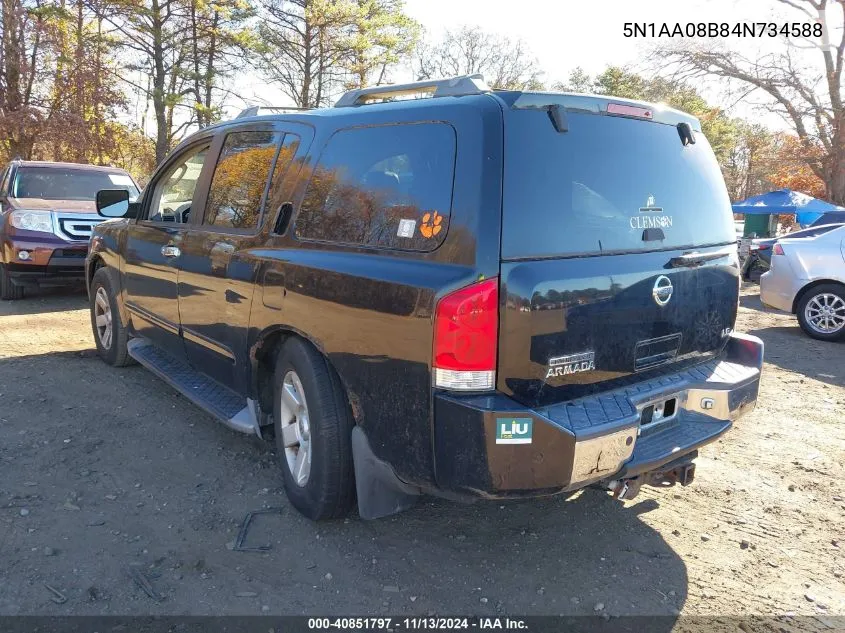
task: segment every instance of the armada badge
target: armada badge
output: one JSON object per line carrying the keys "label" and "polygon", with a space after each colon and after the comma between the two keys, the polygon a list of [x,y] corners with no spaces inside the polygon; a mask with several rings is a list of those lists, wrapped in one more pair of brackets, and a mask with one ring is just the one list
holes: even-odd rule
{"label": "armada badge", "polygon": [[552,358],[549,358],[546,379],[568,375],[581,372],[590,371],[595,369],[595,355],[593,351],[590,351],[581,353]]}

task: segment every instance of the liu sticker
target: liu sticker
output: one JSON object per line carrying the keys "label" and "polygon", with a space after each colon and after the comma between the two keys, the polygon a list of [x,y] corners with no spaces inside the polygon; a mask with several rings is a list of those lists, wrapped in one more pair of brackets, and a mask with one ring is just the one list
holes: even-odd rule
{"label": "liu sticker", "polygon": [[529,418],[497,418],[496,439],[496,444],[532,444],[532,429],[533,421]]}

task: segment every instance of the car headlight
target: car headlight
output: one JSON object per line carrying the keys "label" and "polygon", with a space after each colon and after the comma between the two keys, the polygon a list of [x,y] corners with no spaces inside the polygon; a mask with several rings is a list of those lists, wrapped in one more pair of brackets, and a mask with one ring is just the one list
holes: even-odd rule
{"label": "car headlight", "polygon": [[52,219],[50,213],[46,212],[23,210],[19,210],[11,213],[10,218],[10,224],[17,229],[50,233],[53,233]]}

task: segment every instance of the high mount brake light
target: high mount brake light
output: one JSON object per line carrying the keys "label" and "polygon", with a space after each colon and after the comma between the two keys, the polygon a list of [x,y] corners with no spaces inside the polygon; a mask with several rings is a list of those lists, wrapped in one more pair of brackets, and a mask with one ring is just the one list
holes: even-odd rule
{"label": "high mount brake light", "polygon": [[773,255],[784,255],[784,251],[782,246],[778,243],[776,243],[773,248]]}
{"label": "high mount brake light", "polygon": [[444,389],[473,391],[494,389],[498,346],[498,278],[491,278],[460,289],[442,298],[437,304],[434,325],[433,365],[435,386]]}
{"label": "high mount brake light", "polygon": [[649,119],[653,119],[653,112],[648,108],[632,106],[624,104],[610,103],[607,106],[607,112],[610,114],[615,114]]}

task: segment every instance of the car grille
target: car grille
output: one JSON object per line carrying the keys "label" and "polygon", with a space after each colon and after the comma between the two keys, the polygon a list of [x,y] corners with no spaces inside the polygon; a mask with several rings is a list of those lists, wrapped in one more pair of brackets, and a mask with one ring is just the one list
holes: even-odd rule
{"label": "car grille", "polygon": [[89,241],[94,227],[104,219],[96,215],[88,214],[65,214],[57,213],[55,217],[56,219],[56,232],[61,238],[71,241]]}
{"label": "car grille", "polygon": [[53,257],[76,258],[80,258],[84,259],[87,255],[86,251],[82,250],[72,250],[58,249],[53,251]]}

